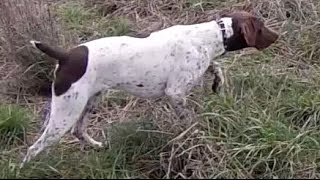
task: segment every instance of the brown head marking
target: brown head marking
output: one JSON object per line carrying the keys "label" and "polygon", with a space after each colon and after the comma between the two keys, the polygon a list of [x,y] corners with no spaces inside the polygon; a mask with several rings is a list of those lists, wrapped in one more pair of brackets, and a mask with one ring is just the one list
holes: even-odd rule
{"label": "brown head marking", "polygon": [[235,12],[223,15],[222,17],[232,17],[232,26],[234,33],[233,37],[228,38],[226,43],[227,45],[226,51],[230,51],[237,50],[248,47],[253,47],[259,50],[262,50],[268,47],[278,39],[279,35],[275,32],[265,26],[261,20],[249,13],[244,11]]}

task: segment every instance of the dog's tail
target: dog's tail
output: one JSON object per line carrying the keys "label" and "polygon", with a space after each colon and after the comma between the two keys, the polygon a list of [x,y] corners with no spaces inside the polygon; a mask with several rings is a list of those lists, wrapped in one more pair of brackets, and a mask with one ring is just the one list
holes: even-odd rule
{"label": "dog's tail", "polygon": [[49,45],[42,43],[38,41],[31,40],[30,43],[36,48],[40,50],[44,53],[53,58],[59,61],[59,62],[63,61],[68,58],[68,53],[65,51],[61,49],[50,47]]}

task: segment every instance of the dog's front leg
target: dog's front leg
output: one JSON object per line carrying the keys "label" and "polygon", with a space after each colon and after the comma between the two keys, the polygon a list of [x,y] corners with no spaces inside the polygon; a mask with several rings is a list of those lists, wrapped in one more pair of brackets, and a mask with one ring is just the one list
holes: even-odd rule
{"label": "dog's front leg", "polygon": [[220,92],[222,87],[224,83],[224,78],[222,70],[220,64],[217,62],[213,62],[213,73],[214,77],[212,87],[212,91],[216,93],[219,93]]}

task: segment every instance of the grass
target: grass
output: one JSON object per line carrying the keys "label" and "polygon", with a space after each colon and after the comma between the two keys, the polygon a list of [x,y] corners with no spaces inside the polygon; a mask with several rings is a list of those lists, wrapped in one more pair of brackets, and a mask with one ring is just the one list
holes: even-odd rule
{"label": "grass", "polygon": [[222,0],[218,1],[210,0],[187,0],[186,3],[186,4],[192,8],[198,9],[202,11],[203,10],[209,10],[215,8],[224,8],[228,5],[232,3],[237,3],[237,1],[233,0]]}
{"label": "grass", "polygon": [[55,16],[50,7],[47,5],[48,1],[39,0],[35,0],[34,3],[29,3],[25,1],[16,0],[6,1],[0,4],[2,11],[1,10],[0,22],[1,26],[0,35],[1,53],[2,57],[0,63],[2,73],[4,74],[1,79],[2,81],[9,80],[5,85],[7,88],[7,94],[12,94],[11,98],[15,98],[15,95],[20,94],[28,94],[35,96],[45,92],[45,88],[50,87],[55,62],[36,49],[31,46],[30,40],[36,40],[49,43],[56,46],[68,47],[74,45],[74,39],[70,33],[62,28],[55,18]]}
{"label": "grass", "polygon": [[[224,156],[229,157],[227,170],[230,178],[294,178],[299,177],[310,178],[319,176],[317,167],[319,164],[318,160],[320,147],[320,134],[318,130],[318,118],[319,110],[316,105],[319,103],[319,91],[318,85],[300,81],[293,76],[288,74],[280,75],[270,73],[270,63],[255,65],[244,62],[235,66],[236,68],[229,75],[233,83],[232,86],[223,97],[210,96],[206,98],[206,111],[205,116],[207,120],[204,131],[208,133],[207,137],[226,147],[228,153]],[[311,171],[313,176],[300,176],[299,171]],[[267,57],[262,57],[257,60],[262,61]],[[226,176],[218,176],[221,178],[226,178]],[[252,62],[256,58],[249,60]]]}
{"label": "grass", "polygon": [[71,1],[60,6],[57,11],[62,21],[68,29],[78,35],[81,41],[87,41],[93,39],[100,38],[98,37],[114,36],[125,35],[130,32],[130,28],[129,21],[124,18],[119,17],[117,18],[108,19],[104,17],[98,12],[93,9],[86,8],[78,2]]}
{"label": "grass", "polygon": [[[166,136],[146,131],[147,130],[151,131],[154,129],[149,122],[142,122],[138,123],[127,123],[119,125],[115,125],[109,133],[111,136],[110,149],[107,149],[80,151],[78,145],[72,146],[63,144],[51,151],[53,155],[49,157],[43,155],[38,158],[39,161],[32,162],[26,166],[26,168],[19,172],[18,165],[19,160],[16,156],[18,152],[13,153],[6,156],[4,161],[0,162],[2,173],[0,171],[0,178],[49,178],[47,177],[56,178],[125,178],[142,177],[135,168],[143,168],[142,163],[143,165],[142,157],[156,155],[157,149],[166,142]],[[141,165],[137,164],[140,160]],[[136,129],[142,129],[139,131]]]}
{"label": "grass", "polygon": [[29,125],[31,117],[29,112],[28,112],[23,108],[18,106],[12,105],[0,105],[0,134],[1,144],[3,145],[8,144],[6,145],[10,145],[16,140],[20,140],[20,141],[24,139],[25,132]]}
{"label": "grass", "polygon": [[[2,177],[27,178],[37,177],[76,178],[131,178],[152,177],[157,178],[170,177],[175,178],[192,177],[225,178],[319,178],[318,170],[320,153],[320,134],[317,122],[319,111],[317,105],[319,101],[318,85],[313,82],[306,82],[299,79],[293,74],[285,74],[281,75],[269,73],[276,60],[265,54],[242,58],[249,61],[234,62],[232,58],[228,59],[226,65],[229,69],[227,75],[230,86],[226,87],[223,95],[209,95],[200,97],[204,108],[201,114],[203,116],[191,130],[181,137],[177,138],[180,134],[168,129],[159,134],[159,130],[150,120],[117,124],[110,128],[111,148],[99,150],[91,149],[81,153],[77,144],[73,145],[61,144],[50,152],[50,157],[42,154],[36,161],[32,162],[18,174],[16,169],[9,173],[2,174]],[[5,160],[0,166],[8,170],[17,163],[17,158],[13,155]],[[168,164],[174,164],[170,168]],[[264,62],[258,64],[253,62]]]}
{"label": "grass", "polygon": [[[103,149],[88,148],[80,152],[79,144],[73,142],[68,135],[59,145],[52,148],[48,155],[44,152],[23,169],[19,171],[18,166],[27,145],[20,141],[2,146],[0,154],[0,178],[177,178],[320,178],[320,142],[319,119],[320,113],[319,70],[320,44],[315,40],[320,31],[317,15],[320,5],[317,1],[307,0],[258,0],[252,2],[257,14],[269,22],[270,26],[280,26],[281,37],[277,44],[262,52],[250,54],[246,51],[229,54],[218,60],[223,62],[226,80],[224,91],[219,95],[200,89],[195,89],[189,99],[189,107],[197,110],[199,118],[189,123],[179,121],[173,117],[172,110],[168,110],[165,100],[157,101],[140,100],[122,92],[118,92],[104,98],[102,103],[91,116],[90,132],[95,138],[100,137],[98,130],[100,126],[110,138],[110,147]],[[215,1],[195,0],[177,1],[173,0],[151,1],[129,1],[125,3],[121,1],[101,0],[94,1],[86,0],[86,5],[72,1],[59,4],[57,11],[58,16],[68,30],[79,37],[81,42],[104,36],[125,35],[133,31],[150,32],[155,27],[149,27],[161,17],[164,22],[160,28],[167,27],[175,23],[188,23],[202,20],[196,17],[209,16],[209,11],[216,7],[223,8],[231,4],[236,8],[243,1]],[[19,107],[3,106],[0,110],[0,119],[11,120],[4,126],[7,131],[14,132],[14,137],[24,138],[24,132],[27,127],[40,123],[28,120],[25,110]],[[29,97],[16,102],[35,109],[42,107],[41,103],[37,104],[35,99]],[[28,139],[33,142],[38,134],[34,128],[29,128]],[[211,82],[210,76],[205,82]],[[38,114],[38,110],[34,110],[34,115]],[[278,23],[272,21],[277,19]]]}

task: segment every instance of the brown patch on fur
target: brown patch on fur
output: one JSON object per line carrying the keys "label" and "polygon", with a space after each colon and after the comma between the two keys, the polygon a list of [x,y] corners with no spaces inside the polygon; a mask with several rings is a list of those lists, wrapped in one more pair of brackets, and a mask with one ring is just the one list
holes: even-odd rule
{"label": "brown patch on fur", "polygon": [[73,83],[77,81],[83,76],[86,71],[87,66],[88,62],[88,54],[89,52],[87,47],[85,46],[79,46],[70,50],[65,60],[61,60],[60,59],[58,68],[55,73],[54,86],[54,92],[56,96],[59,96],[66,92],[71,86],[72,84]]}
{"label": "brown patch on fur", "polygon": [[268,47],[278,39],[279,35],[270,29],[265,26],[263,22],[249,13],[244,11],[239,11],[241,12],[236,12],[228,14],[223,15],[223,17],[232,17],[233,22],[232,26],[234,33],[233,37],[228,38],[226,43],[227,45],[226,51],[232,51],[237,50],[248,47],[254,47],[260,50],[264,49]]}
{"label": "brown patch on fur", "polygon": [[54,74],[54,83],[53,81],[54,89],[54,93],[56,96],[60,96],[68,90],[74,82],[78,81],[84,74],[86,71],[88,60],[88,55],[89,51],[86,46],[78,46],[73,48],[68,52],[60,48],[52,47],[44,43],[39,42],[35,42],[35,46],[40,50],[49,56],[58,60],[58,67]]}

